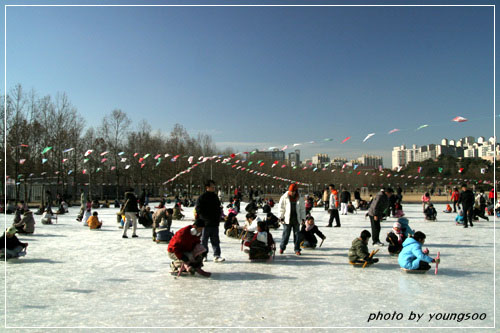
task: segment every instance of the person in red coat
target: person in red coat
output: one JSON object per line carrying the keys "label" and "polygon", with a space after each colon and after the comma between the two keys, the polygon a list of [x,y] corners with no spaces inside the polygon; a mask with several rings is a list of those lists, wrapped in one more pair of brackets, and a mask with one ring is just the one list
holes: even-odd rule
{"label": "person in red coat", "polygon": [[[459,193],[458,188],[455,187],[453,190],[451,197],[451,201],[453,202],[453,212],[457,212],[457,206],[459,199]],[[460,209],[460,205],[458,205],[459,211]]]}
{"label": "person in red coat", "polygon": [[212,274],[202,270],[203,262],[203,255],[206,251],[200,240],[205,223],[202,219],[197,219],[193,225],[189,225],[177,231],[172,238],[169,243],[167,251],[169,257],[173,260],[170,266],[173,272],[186,271],[193,275],[196,272],[204,276],[209,276]]}

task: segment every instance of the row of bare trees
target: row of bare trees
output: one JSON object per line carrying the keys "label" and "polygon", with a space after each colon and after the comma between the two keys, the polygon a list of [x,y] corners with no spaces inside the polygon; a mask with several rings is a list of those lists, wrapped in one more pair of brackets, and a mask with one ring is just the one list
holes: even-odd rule
{"label": "row of bare trees", "polygon": [[[239,156],[231,160],[231,165],[224,165],[211,160],[203,163],[164,187],[163,182],[196,163],[199,156],[229,155],[234,152],[230,149],[219,151],[208,134],[199,134],[195,137],[190,136],[182,125],[175,124],[168,135],[160,131],[153,131],[148,122],[144,120],[134,125],[123,110],[116,109],[104,116],[100,126],[87,128],[84,120],[65,93],[59,93],[54,96],[40,96],[33,90],[27,91],[19,84],[6,94],[6,115],[3,107],[1,111],[7,122],[1,126],[2,135],[6,135],[6,140],[0,140],[5,153],[6,169],[1,171],[16,185],[15,199],[19,200],[19,187],[34,183],[55,184],[64,192],[71,186],[74,198],[76,189],[79,185],[114,185],[117,198],[124,188],[132,187],[137,189],[146,187],[150,190],[162,188],[162,192],[170,193],[180,186],[189,190],[201,184],[205,178],[211,177],[229,192],[231,188],[250,186],[263,189],[283,188],[287,183],[270,177],[264,177],[232,167]],[[311,169],[271,167],[272,161],[266,160],[264,166],[258,166],[250,155],[249,161],[237,165],[246,167],[251,160],[254,164],[250,169],[290,180],[309,184],[309,190],[318,190],[328,183],[347,184],[351,187],[366,186],[378,186],[389,183],[417,185],[421,183],[435,183],[437,179],[399,180],[371,172],[367,175],[329,170],[314,173]],[[53,147],[47,153],[40,154],[45,147]],[[187,161],[189,156],[196,157],[192,164]],[[180,155],[175,162],[170,161],[173,155]],[[138,160],[147,154],[151,154],[143,162]],[[83,156],[87,150],[94,150],[87,156]],[[160,159],[153,159],[156,154],[161,154]],[[99,155],[107,150],[107,155]],[[2,170],[5,163],[0,163]],[[166,152],[171,156],[165,157]]]}

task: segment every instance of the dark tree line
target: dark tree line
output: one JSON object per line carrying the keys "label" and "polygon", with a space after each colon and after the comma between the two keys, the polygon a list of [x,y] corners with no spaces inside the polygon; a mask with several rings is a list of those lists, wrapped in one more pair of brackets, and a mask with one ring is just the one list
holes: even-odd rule
{"label": "dark tree line", "polygon": [[[364,169],[361,174],[351,168],[319,170],[315,172],[310,168],[304,170],[300,167],[293,169],[287,162],[281,162],[272,169],[272,160],[264,160],[264,166],[259,166],[251,154],[248,160],[235,163],[238,159],[243,160],[244,156],[238,155],[223,165],[222,160],[235,152],[231,149],[218,150],[209,134],[199,134],[195,137],[189,135],[182,125],[174,123],[170,133],[152,130],[151,125],[145,120],[134,124],[123,110],[115,109],[105,115],[98,127],[87,127],[83,118],[64,92],[54,95],[40,96],[33,90],[27,91],[19,84],[6,94],[6,110],[2,109],[2,117],[5,116],[6,124],[1,125],[2,136],[6,135],[6,140],[1,140],[2,147],[6,154],[6,170],[1,162],[2,171],[15,185],[16,200],[26,198],[19,198],[19,187],[35,183],[56,184],[59,193],[67,192],[70,185],[75,198],[77,186],[114,185],[116,198],[126,188],[140,189],[145,187],[156,193],[171,193],[180,188],[189,192],[201,185],[204,179],[211,177],[229,193],[235,187],[253,186],[267,192],[280,191],[287,187],[287,182],[267,176],[258,176],[253,171],[307,184],[307,190],[321,190],[327,183],[347,184],[350,188],[364,186],[377,188],[385,184],[414,186],[449,182],[435,178],[453,177],[483,179],[493,179],[491,163],[481,160],[472,161],[464,160],[460,161],[444,158],[438,161],[427,161],[419,164],[423,167],[422,179],[387,178],[386,174],[394,172],[386,170],[382,173],[372,169],[366,176]],[[165,186],[164,182],[197,163],[200,156],[208,157],[220,156],[199,165]],[[416,174],[417,166],[413,164],[399,174]],[[484,175],[479,172],[481,166],[489,169],[489,174]],[[46,154],[40,154],[45,147],[53,147]],[[441,174],[437,169],[440,163],[445,167]],[[458,174],[458,167],[464,167],[464,173]],[[187,160],[190,156],[195,157],[191,165]],[[174,162],[170,161],[174,155],[180,155]],[[91,154],[84,156],[86,150],[93,150]],[[159,159],[153,159],[157,154],[161,154]],[[151,154],[139,163],[146,154]],[[63,152],[70,148],[75,148],[68,152]],[[4,178],[0,187],[4,188]],[[102,164],[102,158],[108,159]],[[99,155],[107,151],[106,155]]]}

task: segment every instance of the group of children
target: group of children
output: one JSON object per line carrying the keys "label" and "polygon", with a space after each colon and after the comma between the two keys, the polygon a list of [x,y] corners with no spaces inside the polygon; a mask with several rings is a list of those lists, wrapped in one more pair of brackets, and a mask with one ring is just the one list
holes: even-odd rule
{"label": "group of children", "polygon": [[[422,232],[412,230],[406,218],[402,217],[395,222],[392,229],[387,235],[386,241],[389,243],[388,250],[391,255],[398,256],[398,263],[403,270],[414,271],[428,271],[431,267],[428,263],[439,263],[439,259],[434,259],[428,256],[430,250],[426,249],[421,249],[427,236]],[[358,238],[354,239],[348,255],[349,262],[353,265],[370,265],[378,262],[378,259],[373,257],[373,253],[368,252],[368,243],[371,236],[369,230],[363,230]]]}

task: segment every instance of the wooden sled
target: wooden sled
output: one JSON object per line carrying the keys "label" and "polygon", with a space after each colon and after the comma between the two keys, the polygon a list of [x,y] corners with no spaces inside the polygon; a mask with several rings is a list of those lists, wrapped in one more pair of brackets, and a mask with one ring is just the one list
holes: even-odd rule
{"label": "wooden sled", "polygon": [[365,266],[366,262],[353,262],[349,261],[349,264],[353,266],[354,267],[360,268],[362,267],[371,266],[371,264],[368,264]]}
{"label": "wooden sled", "polygon": [[411,270],[403,268],[400,268],[401,270],[402,271],[409,274],[424,274],[428,272],[428,270]]}

